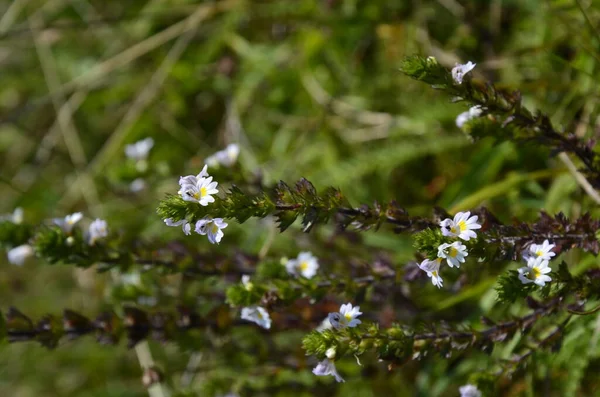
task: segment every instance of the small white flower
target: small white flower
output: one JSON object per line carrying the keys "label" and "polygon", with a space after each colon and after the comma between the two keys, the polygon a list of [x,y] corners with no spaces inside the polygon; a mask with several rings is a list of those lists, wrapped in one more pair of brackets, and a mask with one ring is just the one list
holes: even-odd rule
{"label": "small white flower", "polygon": [[154,144],[153,138],[149,137],[148,138],[138,141],[132,144],[126,145],[125,149],[125,153],[128,158],[138,161],[146,160],[147,157]]}
{"label": "small white flower", "polygon": [[463,386],[459,387],[460,397],[481,397],[482,395],[481,393],[475,385],[468,384]]}
{"label": "small white flower", "polygon": [[146,183],[144,179],[142,178],[137,178],[131,182],[129,188],[131,192],[136,193],[140,192],[146,188]]}
{"label": "small white flower", "polygon": [[105,220],[97,219],[90,224],[88,232],[89,234],[89,245],[94,245],[98,239],[106,237],[108,234],[107,222]]}
{"label": "small white flower", "polygon": [[253,283],[252,283],[249,275],[242,275],[241,281],[246,290],[250,291],[253,287]]}
{"label": "small white flower", "polygon": [[329,313],[328,317],[331,324],[335,329],[342,329],[348,327],[352,328],[362,323],[357,317],[358,317],[364,313],[359,311],[360,307],[359,306],[353,307],[351,303],[346,304],[342,304],[340,308],[340,312]]}
{"label": "small white flower", "polygon": [[522,268],[518,269],[519,275],[519,280],[524,284],[534,283],[539,286],[543,287],[548,282],[552,280],[547,274],[551,272],[551,268],[549,266],[549,262],[541,257],[533,257],[528,260],[527,266]]}
{"label": "small white flower", "polygon": [[448,265],[451,267],[455,267],[460,268],[460,264],[465,262],[465,257],[468,256],[467,247],[459,241],[456,241],[451,244],[445,243],[438,247],[438,257],[447,260]]}
{"label": "small white flower", "polygon": [[483,111],[480,105],[472,106],[469,110],[462,113],[458,115],[456,119],[456,123],[457,127],[462,128],[465,123],[471,120],[480,116],[483,112]]}
{"label": "small white flower", "polygon": [[444,236],[458,237],[466,241],[478,237],[474,231],[475,229],[479,229],[482,227],[477,222],[479,216],[474,216],[470,217],[470,211],[465,212],[460,212],[455,215],[453,220],[448,218],[440,222],[441,230]]}
{"label": "small white flower", "polygon": [[207,235],[209,240],[213,244],[219,244],[224,234],[222,230],[229,225],[221,218],[214,218],[206,217],[203,219],[196,222],[195,231],[199,234],[203,235]]}
{"label": "small white flower", "polygon": [[23,222],[24,216],[24,212],[22,208],[21,207],[17,207],[13,212],[12,214],[8,214],[2,215],[0,217],[0,221],[9,221],[15,224],[20,224]]}
{"label": "small white flower", "polygon": [[475,68],[476,64],[475,64],[470,61],[465,64],[456,64],[456,65],[452,70],[452,76],[454,80],[457,84],[462,84],[463,79],[465,75]]}
{"label": "small white flower", "polygon": [[271,325],[271,319],[269,313],[263,307],[257,306],[246,307],[242,308],[241,315],[241,319],[253,322],[266,329],[270,329]]}
{"label": "small white flower", "polygon": [[211,196],[218,193],[218,189],[216,189],[218,183],[212,181],[212,177],[202,177],[198,178],[193,176],[180,177],[180,184],[181,188],[178,192],[185,201],[198,202],[201,206],[206,206],[210,203],[214,202],[216,200]]}
{"label": "small white flower", "polygon": [[441,288],[443,284],[443,280],[440,275],[439,270],[442,258],[438,258],[433,260],[426,259],[419,264],[419,268],[427,273],[428,277],[430,277],[433,285],[438,286],[436,287]]}
{"label": "small white flower", "polygon": [[166,225],[171,227],[182,226],[182,229],[185,235],[191,235],[191,225],[187,220],[183,219],[179,221],[175,222],[174,222],[172,218],[166,218],[168,219],[164,219],[164,221]]}
{"label": "small white flower", "polygon": [[523,259],[528,260],[531,258],[536,258],[540,257],[545,260],[550,261],[556,254],[552,250],[555,246],[554,244],[550,244],[548,240],[544,240],[543,244],[540,245],[536,244],[530,244],[529,249],[523,252]]}
{"label": "small white flower", "polygon": [[205,159],[206,163],[212,167],[218,167],[220,166],[229,167],[233,166],[236,162],[239,155],[240,150],[238,144],[230,144],[223,150],[217,152]]}
{"label": "small white flower", "polygon": [[309,252],[301,252],[296,259],[292,259],[287,261],[285,265],[288,273],[294,275],[301,275],[304,277],[309,279],[315,276],[319,267],[318,259]]}
{"label": "small white flower", "polygon": [[335,366],[334,362],[329,360],[330,359],[325,359],[317,364],[317,365],[313,370],[313,374],[320,376],[327,376],[331,375],[334,376],[337,382],[346,382],[339,374]]}
{"label": "small white flower", "polygon": [[79,222],[83,217],[82,212],[78,212],[68,215],[64,218],[56,218],[52,221],[61,228],[65,233],[70,234],[75,224]]}
{"label": "small white flower", "polygon": [[332,328],[332,324],[329,319],[329,317],[327,317],[317,326],[316,330],[319,332],[323,332],[328,329],[330,329]]}
{"label": "small white flower", "polygon": [[24,264],[25,260],[34,254],[33,248],[30,245],[24,244],[11,249],[7,253],[8,261],[12,264],[20,266]]}
{"label": "small white flower", "polygon": [[331,360],[335,359],[336,353],[336,347],[334,346],[328,349],[325,354],[327,358]]}

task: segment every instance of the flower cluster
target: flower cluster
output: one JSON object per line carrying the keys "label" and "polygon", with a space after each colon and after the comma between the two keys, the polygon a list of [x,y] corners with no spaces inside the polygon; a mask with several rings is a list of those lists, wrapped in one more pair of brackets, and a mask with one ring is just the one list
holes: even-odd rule
{"label": "flower cluster", "polygon": [[212,168],[217,168],[220,166],[229,167],[233,166],[236,162],[239,155],[240,150],[238,144],[230,144],[223,150],[217,152],[210,156],[206,158],[205,162]]}
{"label": "flower cluster", "polygon": [[549,265],[549,261],[556,255],[552,250],[555,246],[554,244],[550,244],[548,240],[545,240],[542,245],[535,244],[531,244],[527,250],[522,253],[522,258],[526,261],[527,265],[518,269],[519,279],[523,284],[527,284],[534,283],[539,286],[543,287],[548,282],[552,281],[551,277],[547,275],[552,271]]}
{"label": "flower cluster", "polygon": [[[268,312],[264,307],[253,305],[255,306],[251,306],[242,308],[241,315],[241,319],[253,322],[265,329],[270,329],[272,321]],[[247,290],[252,290],[253,286],[248,275],[244,275],[242,278],[242,283]]]}
{"label": "flower cluster", "polygon": [[285,264],[287,272],[292,275],[297,276],[301,276],[309,279],[315,276],[319,267],[318,259],[309,252],[301,252],[296,259],[287,260]]}
{"label": "flower cluster", "polygon": [[[353,307],[351,303],[346,304],[342,304],[339,312],[329,313],[328,318],[329,322],[334,329],[338,330],[346,328],[353,328],[362,323],[358,318],[362,313],[359,306]],[[320,376],[334,376],[337,382],[344,382],[344,380],[339,374],[335,366],[334,360],[336,356],[336,347],[331,347],[326,352],[326,358],[318,363],[316,367],[313,370],[313,374]]]}
{"label": "flower cluster", "polygon": [[439,288],[443,286],[443,280],[440,275],[440,267],[444,259],[449,266],[452,267],[460,268],[461,263],[464,263],[468,254],[467,247],[460,240],[468,241],[477,238],[476,230],[481,228],[481,225],[477,223],[478,216],[471,216],[471,212],[460,212],[455,215],[453,219],[447,218],[440,222],[442,236],[461,239],[450,243],[443,243],[438,248],[437,258],[433,259],[425,259],[419,266],[431,279],[433,284]]}
{"label": "flower cluster", "polygon": [[[208,173],[207,169],[209,165],[205,165],[198,175],[190,175],[180,178],[179,182],[180,188],[178,192],[182,199],[189,202],[194,202],[203,206],[207,206],[215,201],[214,195],[219,192],[217,188],[218,184]],[[207,236],[210,243],[215,244],[219,244],[224,234],[222,230],[229,225],[221,218],[214,218],[207,216],[196,222],[193,229],[196,233]],[[163,220],[167,226],[181,226],[185,235],[190,235],[192,230],[192,225],[186,218],[175,222],[171,217]]]}

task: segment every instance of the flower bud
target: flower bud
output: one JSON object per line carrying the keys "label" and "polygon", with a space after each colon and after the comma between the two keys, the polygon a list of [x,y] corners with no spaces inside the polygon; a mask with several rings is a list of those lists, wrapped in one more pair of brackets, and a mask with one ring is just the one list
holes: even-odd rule
{"label": "flower bud", "polygon": [[332,360],[335,358],[336,354],[336,347],[334,346],[335,347],[330,347],[326,352],[325,354],[328,359]]}

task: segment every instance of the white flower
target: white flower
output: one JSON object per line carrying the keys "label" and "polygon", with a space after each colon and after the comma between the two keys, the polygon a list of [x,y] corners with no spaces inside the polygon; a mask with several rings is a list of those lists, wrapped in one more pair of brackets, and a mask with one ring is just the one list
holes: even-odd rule
{"label": "white flower", "polygon": [[325,354],[327,358],[331,360],[335,358],[336,354],[336,347],[334,346],[328,349]]}
{"label": "white flower", "polygon": [[481,393],[475,385],[468,384],[463,386],[459,387],[460,397],[481,397],[482,395]]}
{"label": "white flower", "polygon": [[451,267],[455,267],[460,268],[460,263],[465,263],[465,257],[468,256],[467,247],[460,242],[461,241],[456,241],[451,244],[445,243],[438,247],[438,257],[447,260],[448,265]]}
{"label": "white flower", "polygon": [[443,284],[443,280],[440,275],[439,270],[442,258],[438,258],[434,260],[425,259],[420,265],[419,263],[419,268],[427,273],[428,277],[430,277],[433,285],[438,286],[436,287],[441,288]]}
{"label": "white flower", "polygon": [[359,306],[353,307],[351,303],[346,304],[342,304],[340,308],[340,312],[329,313],[328,317],[331,324],[334,328],[338,329],[342,329],[348,327],[352,328],[358,326],[362,321],[356,318],[363,314],[363,313],[359,311],[360,307]]}
{"label": "white flower", "polygon": [[523,259],[528,260],[531,258],[536,258],[540,257],[545,260],[550,261],[556,254],[552,250],[555,246],[554,244],[550,244],[548,240],[544,240],[543,244],[540,245],[536,244],[530,244],[529,249],[523,252]]}
{"label": "white flower", "polygon": [[330,329],[332,328],[332,324],[329,319],[329,317],[327,317],[317,326],[316,330],[319,332],[323,332],[328,329]]}
{"label": "white flower", "polygon": [[221,230],[225,228],[229,225],[221,218],[214,218],[206,217],[203,219],[196,222],[195,231],[199,234],[203,235],[207,235],[209,240],[213,244],[219,244],[224,234]]}
{"label": "white flower", "polygon": [[75,224],[79,222],[83,217],[82,212],[78,212],[68,215],[64,218],[56,218],[52,221],[61,228],[65,233],[70,234]]}
{"label": "white flower", "polygon": [[149,137],[148,138],[138,141],[132,144],[126,145],[125,149],[125,153],[128,158],[138,161],[144,161],[148,156],[149,152],[152,148],[154,144],[153,138]]}
{"label": "white flower", "polygon": [[534,283],[539,286],[543,287],[548,282],[552,280],[547,274],[551,272],[551,268],[548,266],[549,264],[548,260],[545,260],[541,257],[533,257],[528,260],[527,266],[522,268],[518,269],[519,275],[519,280],[524,284]]}
{"label": "white flower", "polygon": [[20,266],[24,264],[25,260],[34,254],[33,248],[30,245],[24,244],[11,249],[7,253],[8,261],[12,264]]}
{"label": "white flower", "polygon": [[24,216],[24,212],[22,208],[21,207],[17,207],[13,212],[12,214],[8,214],[0,216],[0,221],[9,221],[15,224],[20,224],[23,222]]}
{"label": "white flower", "polygon": [[240,150],[238,144],[230,144],[223,150],[217,152],[210,156],[205,160],[207,164],[212,167],[216,167],[220,166],[229,167],[233,166],[236,162],[239,155]]}
{"label": "white flower", "polygon": [[457,84],[462,84],[463,78],[465,75],[475,68],[476,64],[475,64],[470,61],[465,64],[456,64],[456,65],[452,70],[452,76],[454,80]]}
{"label": "white flower", "polygon": [[187,220],[183,219],[175,222],[172,218],[168,218],[163,220],[167,226],[175,227],[178,226],[182,226],[183,231],[185,235],[191,235],[191,225]]}
{"label": "white flower", "polygon": [[253,322],[266,329],[270,329],[271,325],[271,319],[269,313],[263,307],[257,306],[246,307],[242,308],[241,315],[241,319]]}
{"label": "white flower", "polygon": [[458,237],[466,241],[477,237],[476,233],[473,230],[482,228],[477,222],[478,218],[479,217],[475,216],[470,217],[470,211],[465,212],[460,212],[455,215],[453,220],[448,218],[440,222],[441,229],[444,236]]}
{"label": "white flower", "polygon": [[469,110],[462,113],[458,115],[456,119],[456,123],[457,127],[462,128],[465,123],[471,120],[480,116],[483,112],[483,111],[480,105],[472,106]]}
{"label": "white flower", "polygon": [[129,188],[131,192],[136,193],[141,191],[145,189],[146,187],[146,183],[144,179],[142,178],[137,178],[131,182]]}
{"label": "white flower", "polygon": [[288,273],[294,275],[301,275],[304,277],[309,279],[315,276],[319,267],[318,259],[309,252],[301,252],[296,259],[288,260],[285,265]]}
{"label": "white flower", "polygon": [[97,219],[90,224],[88,234],[89,232],[89,245],[94,245],[98,239],[106,237],[108,234],[107,222],[105,220]]}
{"label": "white flower", "polygon": [[313,370],[313,374],[320,376],[326,376],[330,375],[334,376],[337,382],[345,382],[343,378],[339,374],[336,369],[334,362],[329,360],[330,359],[325,359],[317,364],[317,365]]}
{"label": "white flower", "polygon": [[212,181],[212,177],[199,177],[201,175],[206,171],[206,165],[198,177],[192,176],[180,177],[179,183],[182,188],[178,192],[185,201],[190,201],[197,202],[204,207],[216,200],[211,196],[219,192],[217,188],[218,183]]}
{"label": "white flower", "polygon": [[253,287],[253,283],[252,283],[249,275],[242,275],[241,280],[242,284],[245,288],[245,289],[249,291],[252,290]]}

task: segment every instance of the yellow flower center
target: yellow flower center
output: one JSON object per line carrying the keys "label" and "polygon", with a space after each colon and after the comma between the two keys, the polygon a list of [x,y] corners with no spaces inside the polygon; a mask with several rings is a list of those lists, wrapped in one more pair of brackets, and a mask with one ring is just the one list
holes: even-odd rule
{"label": "yellow flower center", "polygon": [[306,261],[302,261],[304,262],[301,262],[299,266],[300,270],[304,271],[305,270],[307,269],[309,265],[308,264]]}
{"label": "yellow flower center", "polygon": [[533,279],[536,279],[541,276],[541,271],[536,267],[534,267],[531,271],[530,273],[533,277]]}
{"label": "yellow flower center", "polygon": [[206,187],[202,187],[200,190],[200,197],[203,197],[207,195],[207,189]]}
{"label": "yellow flower center", "polygon": [[263,319],[263,314],[262,316],[261,312],[257,311],[256,313],[258,318],[261,319]]}
{"label": "yellow flower center", "polygon": [[459,252],[458,251],[456,248],[452,247],[451,246],[448,254],[448,255],[453,258],[457,256]]}
{"label": "yellow flower center", "polygon": [[211,225],[211,230],[213,234],[216,234],[218,231],[219,230],[217,225],[213,223],[212,227]]}
{"label": "yellow flower center", "polygon": [[352,315],[349,313],[347,313],[343,316],[347,319],[346,320],[350,321],[352,319]]}
{"label": "yellow flower center", "polygon": [[438,271],[433,271],[432,274],[434,277],[438,277]]}
{"label": "yellow flower center", "polygon": [[540,250],[537,250],[535,254],[539,257],[541,257],[543,254],[544,253]]}
{"label": "yellow flower center", "polygon": [[461,220],[458,224],[459,228],[461,232],[465,231],[467,229],[467,225],[465,221],[463,220]]}

